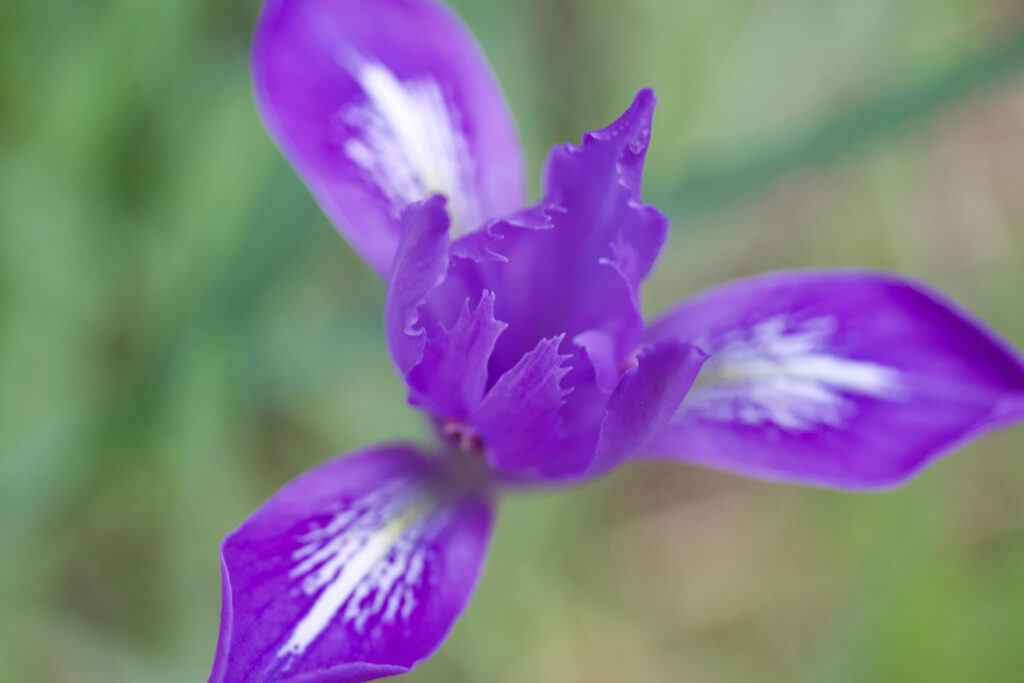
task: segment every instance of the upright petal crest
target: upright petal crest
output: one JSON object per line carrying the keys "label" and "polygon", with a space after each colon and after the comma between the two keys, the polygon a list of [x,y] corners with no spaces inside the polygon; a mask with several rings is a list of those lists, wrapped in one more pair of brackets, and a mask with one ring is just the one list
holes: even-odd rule
{"label": "upright petal crest", "polygon": [[483,562],[491,526],[491,508],[484,495],[454,483],[410,446],[384,446],[330,461],[288,484],[223,541],[222,552],[224,597],[220,640],[211,678],[212,683],[346,682],[365,681],[408,671],[438,648],[470,597]]}
{"label": "upright petal crest", "polygon": [[421,316],[421,310],[431,292],[445,280],[449,264],[449,249],[448,228],[450,224],[444,197],[434,196],[427,200],[410,204],[401,214],[402,236],[390,276],[385,311],[386,331],[391,354],[400,372],[405,375],[421,361],[426,342],[427,326],[435,323],[430,316]]}
{"label": "upright petal crest", "polygon": [[[482,450],[501,477],[523,481],[585,477],[597,451],[607,404],[643,341],[643,321],[639,306],[639,284],[650,269],[666,235],[667,220],[653,208],[640,204],[640,178],[654,107],[654,94],[644,89],[620,118],[605,129],[583,135],[583,145],[555,149],[548,165],[547,196],[539,205],[488,223],[483,230],[449,242],[447,216],[437,198],[412,204],[403,214],[402,238],[391,276],[387,310],[388,336],[393,357],[410,387],[410,400],[432,413],[441,428],[459,436],[462,445]],[[630,405],[631,399],[617,401],[617,415],[608,425],[601,468],[609,467],[623,457],[622,447],[638,445],[642,424],[654,425],[678,391],[669,390],[689,385],[682,370],[678,383],[645,374],[631,391],[644,405]],[[684,354],[662,353],[674,374]]]}
{"label": "upright petal crest", "polygon": [[498,469],[522,472],[539,467],[562,456],[557,449],[565,437],[564,426],[560,411],[565,401],[567,390],[562,385],[562,380],[569,371],[566,362],[570,357],[557,352],[563,338],[542,339],[535,348],[523,356],[517,364],[499,378],[471,417],[472,423],[488,445],[488,454],[491,464]]}
{"label": "upright petal crest", "polygon": [[605,385],[611,368],[615,378],[642,341],[643,323],[639,307],[639,285],[649,273],[667,237],[668,221],[658,210],[640,202],[640,182],[655,103],[653,91],[641,90],[625,113],[604,129],[584,134],[582,146],[559,145],[550,153],[545,172],[545,195],[540,205],[548,217],[544,229],[517,229],[511,225],[495,231],[485,252],[498,256],[476,268],[487,288],[496,292],[496,315],[510,327],[498,342],[492,362],[492,377],[511,367],[540,340],[562,334],[587,347]]}
{"label": "upright petal crest", "polygon": [[790,271],[737,281],[702,293],[671,310],[648,330],[649,341],[671,339],[692,342],[711,354],[693,389],[671,421],[649,444],[651,453],[763,478],[858,490],[897,485],[965,439],[1024,416],[1024,359],[1005,340],[953,303],[920,284],[891,275],[860,271]]}
{"label": "upright petal crest", "polygon": [[514,126],[499,88],[478,45],[455,14],[441,4],[426,0],[267,0],[252,45],[252,70],[258,105],[269,132],[313,192],[321,207],[354,247],[382,276],[387,274],[399,238],[398,215],[404,205],[438,192],[449,197],[455,233],[471,232],[487,220],[520,207],[525,197],[523,165]]}
{"label": "upright petal crest", "polygon": [[411,402],[450,420],[465,420],[483,399],[487,384],[487,364],[497,339],[507,326],[494,318],[494,293],[484,291],[476,305],[472,310],[467,299],[464,303],[458,318],[450,330],[441,328],[436,336],[427,341],[422,361],[406,376],[411,393]]}

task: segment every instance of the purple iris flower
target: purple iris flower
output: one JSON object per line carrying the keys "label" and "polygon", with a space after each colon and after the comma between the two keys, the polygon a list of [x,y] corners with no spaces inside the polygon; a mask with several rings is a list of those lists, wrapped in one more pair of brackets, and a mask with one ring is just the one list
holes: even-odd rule
{"label": "purple iris flower", "polygon": [[503,490],[587,481],[629,460],[675,459],[772,480],[865,491],[898,485],[966,439],[1024,417],[1024,360],[1014,348],[966,311],[924,285],[890,274],[856,270],[779,272],[726,284],[687,299],[648,323],[641,314],[638,292],[667,238],[668,219],[641,200],[641,178],[656,98],[645,89],[611,126],[583,135],[582,145],[554,147],[547,161],[541,202],[525,209],[523,165],[513,125],[491,72],[471,36],[449,9],[425,0],[268,0],[259,21],[251,57],[258,103],[268,129],[338,228],[388,284],[385,319],[390,353],[409,390],[409,402],[427,415],[438,437],[434,446],[382,445],[332,460],[286,485],[223,541],[223,622],[211,681],[358,682],[408,671],[438,648],[469,599],[484,561],[496,499]]}

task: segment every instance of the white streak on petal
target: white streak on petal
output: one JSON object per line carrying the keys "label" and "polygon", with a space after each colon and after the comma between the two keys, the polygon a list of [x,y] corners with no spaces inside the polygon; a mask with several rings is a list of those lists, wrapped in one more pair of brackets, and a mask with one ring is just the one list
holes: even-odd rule
{"label": "white streak on petal", "polygon": [[837,356],[833,344],[836,328],[835,318],[824,317],[793,323],[783,315],[760,322],[749,330],[734,330],[713,340],[704,340],[699,344],[713,353],[680,410],[695,412],[708,419],[758,426],[770,424],[791,432],[808,432],[822,426],[841,427],[856,411],[857,405],[849,397],[865,397],[891,401],[906,400],[907,390],[899,371],[876,363]]}
{"label": "white streak on petal", "polygon": [[288,639],[277,652],[279,670],[287,670],[295,658],[302,655],[332,625],[351,628],[357,633],[364,633],[371,619],[377,618],[375,629],[393,622],[400,611],[406,621],[415,607],[415,590],[421,580],[433,531],[444,526],[446,516],[432,492],[421,489],[422,482],[397,481],[361,498],[340,504],[327,524],[312,525],[307,532],[296,537],[301,546],[290,555],[296,564],[288,575],[299,582],[299,594],[317,597],[295,626]]}
{"label": "white streak on petal", "polygon": [[289,639],[279,651],[278,656],[301,655],[327,627],[357,586],[377,562],[389,551],[394,540],[403,531],[400,522],[396,521],[368,538],[358,552],[351,556],[336,577],[327,587],[303,618],[296,626]]}
{"label": "white streak on petal", "polygon": [[380,187],[391,204],[395,215],[410,202],[421,200],[435,192],[449,197],[453,237],[480,227],[481,217],[478,203],[472,190],[475,171],[467,142],[461,131],[459,112],[450,106],[437,82],[429,78],[401,81],[383,65],[369,61],[346,59],[341,63],[358,81],[366,95],[366,100],[339,111],[340,122],[359,133],[345,141],[345,154],[364,169],[370,180]]}

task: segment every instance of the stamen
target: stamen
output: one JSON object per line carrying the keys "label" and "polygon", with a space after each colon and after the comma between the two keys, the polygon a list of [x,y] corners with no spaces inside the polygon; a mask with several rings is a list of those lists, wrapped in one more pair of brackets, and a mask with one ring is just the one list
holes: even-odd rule
{"label": "stamen", "polygon": [[627,356],[627,357],[623,362],[620,370],[620,374],[639,366],[639,357],[640,348],[638,347]]}
{"label": "stamen", "polygon": [[441,430],[444,436],[453,442],[458,445],[459,450],[463,452],[482,453],[485,447],[483,440],[478,435],[473,427],[459,420],[446,420],[443,424]]}

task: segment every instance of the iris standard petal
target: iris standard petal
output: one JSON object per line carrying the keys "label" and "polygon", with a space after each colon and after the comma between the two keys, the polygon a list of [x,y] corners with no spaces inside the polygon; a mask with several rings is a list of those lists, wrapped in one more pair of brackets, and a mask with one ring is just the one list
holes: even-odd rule
{"label": "iris standard petal", "polygon": [[437,325],[432,315],[421,316],[421,310],[428,296],[446,277],[449,261],[448,217],[445,198],[435,195],[427,200],[410,204],[401,214],[402,237],[392,267],[385,305],[385,323],[389,349],[396,365],[403,376],[421,361],[427,336],[427,327]]}
{"label": "iris standard petal", "polygon": [[564,455],[558,447],[566,437],[565,428],[560,412],[568,392],[561,382],[571,367],[566,363],[571,357],[559,353],[562,336],[540,341],[535,348],[523,356],[514,367],[502,375],[487,393],[478,409],[470,416],[469,421],[485,444],[488,460],[494,468],[523,476],[532,469],[539,468]]}
{"label": "iris standard petal", "polygon": [[399,238],[398,213],[407,204],[438,192],[450,197],[454,232],[461,234],[478,228],[485,220],[518,209],[525,199],[523,164],[514,126],[499,88],[477,44],[456,15],[440,3],[423,0],[267,0],[261,15],[252,45],[252,72],[258,104],[268,131],[313,192],[324,211],[355,248],[381,275],[386,276]]}
{"label": "iris standard petal", "polygon": [[463,421],[478,406],[483,398],[487,383],[487,364],[497,338],[507,326],[494,318],[494,293],[484,291],[474,309],[470,309],[468,300],[464,302],[460,315],[450,330],[441,328],[438,334],[427,340],[422,360],[406,377],[411,392],[410,401],[436,415],[451,420]]}
{"label": "iris standard petal", "polygon": [[[464,448],[483,453],[500,478],[521,481],[558,481],[586,476],[597,453],[608,402],[643,342],[644,326],[639,305],[639,285],[651,268],[665,238],[668,222],[659,212],[639,202],[640,180],[654,106],[653,92],[644,89],[619,120],[605,129],[584,135],[582,147],[567,146],[553,151],[547,173],[548,196],[536,206],[490,222],[479,231],[449,242],[448,216],[439,197],[410,205],[402,214],[402,236],[391,276],[386,313],[390,350],[410,389],[410,401],[431,413],[441,432]],[[617,402],[598,468],[603,471],[623,458],[622,448],[633,445],[660,421],[675,382],[645,374],[626,385],[644,404],[630,407],[628,400]]]}
{"label": "iris standard petal", "polygon": [[544,171],[545,201],[564,209],[564,226],[558,232],[566,249],[558,255],[566,262],[590,263],[601,260],[613,262],[634,288],[648,275],[667,238],[668,221],[655,207],[641,204],[641,178],[651,132],[656,99],[652,89],[643,89],[637,93],[629,108],[614,122],[605,128],[583,134],[581,146],[565,145],[555,147],[549,154]]}
{"label": "iris standard petal", "polygon": [[410,446],[382,446],[330,461],[286,485],[225,540],[222,547],[224,601],[220,639],[211,679],[213,683],[330,682],[364,681],[405,672],[437,649],[470,598],[484,560],[492,519],[491,508],[484,495],[452,482]]}
{"label": "iris standard petal", "polygon": [[[545,195],[538,207],[548,218],[542,226],[495,226],[486,233],[463,238],[475,248],[468,249],[458,241],[452,246],[464,252],[493,255],[476,263],[471,274],[480,280],[480,286],[496,292],[496,316],[510,325],[498,341],[491,365],[491,378],[499,377],[541,340],[565,333],[570,341],[589,331],[601,331],[603,347],[588,346],[604,386],[608,384],[606,366],[616,368],[611,377],[617,378],[623,362],[635,352],[642,340],[643,323],[639,307],[639,285],[651,268],[667,236],[668,222],[655,208],[640,203],[639,180],[650,131],[655,100],[652,92],[644,89],[618,121],[600,131],[584,134],[582,146],[567,145],[555,148],[550,155],[545,174]],[[593,335],[576,340],[588,344],[595,341]],[[597,352],[609,355],[605,363]]]}
{"label": "iris standard petal", "polygon": [[[570,367],[558,349],[565,336],[543,340],[510,369],[492,380],[489,363],[495,344],[508,326],[495,318],[496,297],[492,291],[477,289],[482,283],[475,268],[479,260],[492,259],[481,242],[482,253],[471,245],[469,255],[451,258],[447,231],[448,217],[441,196],[411,204],[402,214],[402,237],[391,274],[385,312],[388,340],[392,356],[409,389],[410,402],[426,410],[445,438],[463,449],[473,450],[497,469],[511,469],[517,479],[526,471],[560,454],[556,446],[566,438],[561,412],[568,390],[561,384]],[[502,221],[503,229],[531,229]]]}
{"label": "iris standard petal", "polygon": [[741,280],[701,293],[670,311],[649,329],[648,340],[690,341],[711,354],[694,387],[668,425],[647,446],[655,456],[683,460],[761,478],[857,490],[898,485],[966,439],[1024,416],[1024,361],[1017,350],[962,308],[921,284],[888,274],[859,271],[790,271]]}

